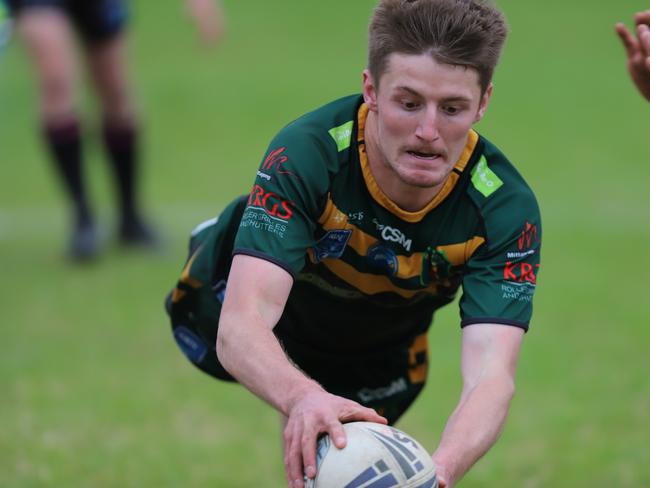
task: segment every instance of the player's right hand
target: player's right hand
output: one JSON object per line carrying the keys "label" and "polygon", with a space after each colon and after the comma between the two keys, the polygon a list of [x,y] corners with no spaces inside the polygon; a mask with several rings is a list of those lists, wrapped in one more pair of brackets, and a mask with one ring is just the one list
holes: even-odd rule
{"label": "player's right hand", "polygon": [[285,470],[289,488],[304,488],[304,476],[314,478],[316,474],[316,451],[318,435],[325,433],[329,434],[335,446],[340,449],[344,448],[346,444],[346,437],[342,422],[359,421],[366,421],[387,424],[387,420],[372,409],[363,406],[358,403],[326,392],[322,390],[314,390],[303,395],[291,406],[283,435],[284,445],[284,460]]}

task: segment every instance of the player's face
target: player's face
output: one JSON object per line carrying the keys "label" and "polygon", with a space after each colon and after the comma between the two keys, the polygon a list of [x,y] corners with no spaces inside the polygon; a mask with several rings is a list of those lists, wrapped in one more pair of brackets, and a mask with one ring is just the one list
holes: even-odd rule
{"label": "player's face", "polygon": [[364,98],[370,109],[375,114],[376,124],[375,143],[381,164],[394,174],[405,184],[412,187],[440,189],[465,147],[470,128],[483,117],[492,89],[491,85],[482,96],[478,74],[474,69],[438,63],[429,55],[409,55],[394,53],[389,56],[386,71],[382,74],[378,88],[368,70],[364,71]]}

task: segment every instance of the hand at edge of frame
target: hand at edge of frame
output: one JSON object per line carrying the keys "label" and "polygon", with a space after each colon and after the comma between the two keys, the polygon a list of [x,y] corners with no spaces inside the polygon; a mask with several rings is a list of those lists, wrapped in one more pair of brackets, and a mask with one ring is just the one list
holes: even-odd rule
{"label": "hand at edge of frame", "polygon": [[438,488],[452,488],[452,485],[448,483],[449,475],[447,469],[437,464],[434,459],[434,463],[436,466],[436,476],[438,484]]}
{"label": "hand at edge of frame", "polygon": [[617,23],[615,27],[618,35],[622,42],[627,54],[627,66],[631,77],[641,95],[650,101],[650,10],[646,11],[635,13],[636,37],[629,31],[625,25],[621,23]]}

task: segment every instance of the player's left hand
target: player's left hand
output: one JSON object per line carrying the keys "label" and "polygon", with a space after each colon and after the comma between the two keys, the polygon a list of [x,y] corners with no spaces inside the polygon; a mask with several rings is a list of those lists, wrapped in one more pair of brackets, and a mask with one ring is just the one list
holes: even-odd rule
{"label": "player's left hand", "polygon": [[636,37],[621,23],[616,24],[616,30],[625,48],[627,55],[627,62],[628,70],[632,79],[640,92],[650,102],[650,10],[647,11],[640,12],[635,15],[636,33]]}
{"label": "player's left hand", "polygon": [[436,476],[438,484],[438,488],[452,488],[452,485],[448,482],[449,476],[447,471],[444,467],[437,465],[434,459],[434,464],[436,464],[436,472]]}
{"label": "player's left hand", "polygon": [[211,46],[217,43],[223,35],[225,30],[224,14],[221,5],[220,0],[186,0],[186,6],[190,16],[197,27],[200,39],[207,46]]}

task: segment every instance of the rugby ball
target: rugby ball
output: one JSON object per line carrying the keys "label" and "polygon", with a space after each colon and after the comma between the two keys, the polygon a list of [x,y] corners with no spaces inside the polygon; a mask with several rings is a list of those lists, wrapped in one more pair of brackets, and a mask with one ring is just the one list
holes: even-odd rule
{"label": "rugby ball", "polygon": [[306,488],[391,488],[395,487],[406,488],[437,488],[438,484],[434,464],[430,456],[420,443],[405,433],[393,427],[371,422],[354,422],[344,424],[347,440],[346,448],[337,449],[328,435],[324,436],[318,441],[317,452],[317,476],[306,483]]}

